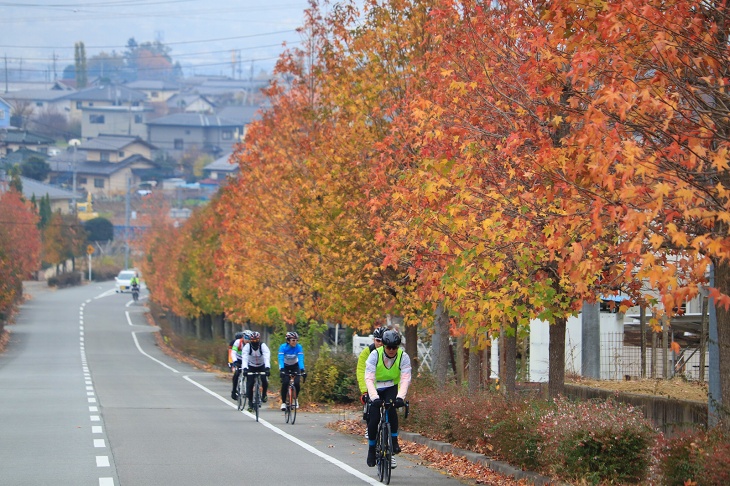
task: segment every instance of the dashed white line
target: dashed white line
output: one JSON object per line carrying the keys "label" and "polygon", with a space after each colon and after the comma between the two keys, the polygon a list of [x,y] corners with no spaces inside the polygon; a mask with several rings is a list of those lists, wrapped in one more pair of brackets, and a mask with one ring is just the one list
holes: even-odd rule
{"label": "dashed white line", "polygon": [[94,439],[94,447],[97,448],[104,448],[106,447],[104,439]]}
{"label": "dashed white line", "polygon": [[96,461],[97,467],[110,467],[109,457],[107,456],[96,456]]}

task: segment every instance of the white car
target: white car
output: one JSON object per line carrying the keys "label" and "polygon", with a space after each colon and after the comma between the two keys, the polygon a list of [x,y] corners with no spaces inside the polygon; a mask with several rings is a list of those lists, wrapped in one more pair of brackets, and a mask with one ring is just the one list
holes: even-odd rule
{"label": "white car", "polygon": [[131,291],[131,279],[136,275],[136,271],[132,270],[122,270],[115,279],[116,283],[116,292],[118,293],[127,291]]}

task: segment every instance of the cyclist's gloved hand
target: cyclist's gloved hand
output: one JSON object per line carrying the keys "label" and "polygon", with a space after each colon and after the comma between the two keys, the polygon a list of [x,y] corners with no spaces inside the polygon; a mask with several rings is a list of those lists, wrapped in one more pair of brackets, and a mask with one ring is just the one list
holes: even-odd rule
{"label": "cyclist's gloved hand", "polygon": [[368,401],[368,393],[366,392],[367,393],[363,393],[360,398],[362,404],[366,404]]}
{"label": "cyclist's gloved hand", "polygon": [[302,380],[305,382],[306,382],[307,374],[305,370],[305,369],[302,368],[300,371],[302,376]]}
{"label": "cyclist's gloved hand", "polygon": [[380,408],[383,404],[383,400],[381,398],[377,398],[371,401],[371,405],[376,408]]}
{"label": "cyclist's gloved hand", "polygon": [[243,370],[243,374],[246,375],[249,373],[249,369],[248,368],[244,368]]}
{"label": "cyclist's gloved hand", "polygon": [[266,368],[265,371],[265,376],[268,376],[266,377],[270,376],[270,368]]}
{"label": "cyclist's gloved hand", "polygon": [[288,376],[286,372],[282,370],[280,370],[280,378],[284,379],[285,378]]}
{"label": "cyclist's gloved hand", "polygon": [[395,401],[395,406],[398,408],[403,407],[405,406],[405,402],[403,398],[397,397]]}

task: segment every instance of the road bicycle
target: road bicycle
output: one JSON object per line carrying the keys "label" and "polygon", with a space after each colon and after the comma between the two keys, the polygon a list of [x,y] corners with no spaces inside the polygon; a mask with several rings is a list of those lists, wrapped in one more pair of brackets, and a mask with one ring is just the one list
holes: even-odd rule
{"label": "road bicycle", "polygon": [[295,384],[295,377],[299,376],[306,380],[306,374],[299,372],[294,372],[290,371],[285,374],[289,376],[289,385],[285,403],[286,407],[284,411],[286,423],[294,424],[296,419],[297,411],[297,394]]}
{"label": "road bicycle", "polygon": [[249,371],[245,376],[251,375],[255,378],[252,398],[249,404],[249,407],[254,410],[255,415],[257,423],[259,420],[259,411],[261,407],[262,402],[261,391],[262,384],[261,380],[261,376],[266,374],[266,371],[254,372]]}
{"label": "road bicycle", "polygon": [[[388,416],[388,410],[392,407],[398,407],[394,401],[383,402],[380,408],[380,420],[378,426],[376,440],[376,463],[378,476],[378,480],[386,484],[390,484],[391,475],[393,450],[392,441],[391,426]],[[409,411],[409,402],[405,401],[403,406],[405,407],[405,417],[407,418]]]}
{"label": "road bicycle", "polygon": [[139,297],[139,286],[135,285],[132,286],[132,291],[133,301],[136,302],[138,301]]}

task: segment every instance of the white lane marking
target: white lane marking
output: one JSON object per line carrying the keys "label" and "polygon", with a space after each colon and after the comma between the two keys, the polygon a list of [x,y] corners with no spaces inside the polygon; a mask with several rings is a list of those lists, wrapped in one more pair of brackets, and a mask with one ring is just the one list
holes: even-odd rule
{"label": "white lane marking", "polygon": [[89,412],[98,412],[98,407],[96,406],[89,406]]}
{"label": "white lane marking", "polygon": [[[87,396],[94,396],[94,392],[92,391],[87,391]],[[93,390],[93,387],[87,387],[87,389],[89,389]]]}
{"label": "white lane marking", "polygon": [[116,293],[115,289],[110,289],[102,293],[95,297],[94,298],[94,299],[98,299],[109,296],[109,295],[113,295]]}
{"label": "white lane marking", "polygon": [[88,403],[96,403],[96,398],[90,397],[88,398],[87,399]]}
{"label": "white lane marking", "polygon": [[113,478],[105,477],[101,478],[99,478],[99,486],[114,486],[114,482]]}
{"label": "white lane marking", "polygon": [[96,456],[96,461],[97,467],[110,467],[109,457],[107,456]]}
{"label": "white lane marking", "polygon": [[92,426],[92,433],[96,434],[101,433],[102,433],[102,427],[100,426]]}
{"label": "white lane marking", "polygon": [[138,333],[133,331],[132,336],[134,341],[137,348],[140,353],[164,367],[170,370],[175,373],[179,373],[180,372],[159,360],[155,358],[143,351],[139,344],[136,334]]}
{"label": "white lane marking", "polygon": [[[338,467],[346,472],[371,485],[379,485],[381,483],[355,469],[339,460],[320,451],[314,447],[287,433],[263,419],[259,417],[259,422],[263,425],[279,435],[287,439],[323,459]],[[185,374],[184,379],[233,408],[237,408],[237,405],[191,379],[191,378]],[[256,416],[246,411],[241,412],[253,418]]]}
{"label": "white lane marking", "polygon": [[90,418],[91,421],[100,421],[100,416],[96,415],[91,415]]}
{"label": "white lane marking", "polygon": [[93,386],[86,386],[86,390],[88,391],[92,391],[93,390]]}
{"label": "white lane marking", "polygon": [[104,439],[94,439],[93,443],[95,448],[104,448],[106,447]]}

